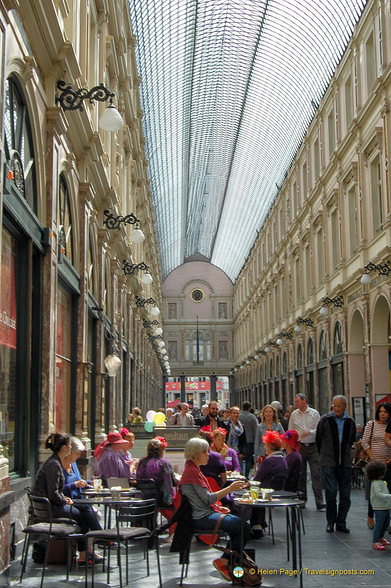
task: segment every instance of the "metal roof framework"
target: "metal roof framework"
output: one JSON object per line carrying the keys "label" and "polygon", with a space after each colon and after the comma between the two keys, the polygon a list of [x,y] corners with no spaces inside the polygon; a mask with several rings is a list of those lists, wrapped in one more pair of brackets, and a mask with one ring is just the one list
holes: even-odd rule
{"label": "metal roof framework", "polygon": [[136,36],[136,57],[141,80],[140,91],[153,203],[156,219],[163,278],[193,255],[201,255],[220,268],[234,281],[242,267],[283,181],[285,175],[313,117],[316,108],[325,92],[366,4],[366,0],[129,0],[133,31]]}

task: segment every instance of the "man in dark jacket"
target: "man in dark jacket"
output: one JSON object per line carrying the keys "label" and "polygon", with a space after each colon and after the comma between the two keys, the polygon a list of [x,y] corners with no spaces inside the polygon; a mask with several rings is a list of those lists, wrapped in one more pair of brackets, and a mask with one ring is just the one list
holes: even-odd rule
{"label": "man in dark jacket", "polygon": [[[336,530],[346,533],[350,532],[346,525],[346,519],[351,503],[350,498],[352,463],[352,448],[356,432],[355,421],[346,414],[347,401],[345,396],[339,394],[333,398],[332,411],[321,417],[316,430],[316,444],[319,452],[326,495],[326,513],[327,521],[326,532],[333,532],[336,523]],[[337,495],[339,491],[339,503],[337,511]]]}

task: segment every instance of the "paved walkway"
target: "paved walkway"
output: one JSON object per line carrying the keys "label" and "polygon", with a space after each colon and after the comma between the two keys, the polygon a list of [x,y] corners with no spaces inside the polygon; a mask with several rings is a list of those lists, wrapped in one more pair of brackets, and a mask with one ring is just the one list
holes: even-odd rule
{"label": "paved walkway", "polygon": [[[352,489],[352,505],[348,519],[348,527],[352,530],[349,535],[336,532],[330,534],[325,531],[326,522],[324,511],[316,511],[310,487],[309,490],[309,501],[304,512],[305,534],[303,538],[303,585],[308,588],[345,586],[343,588],[362,586],[382,587],[391,585],[391,547],[385,552],[376,552],[371,549],[372,533],[367,527],[366,504],[363,490]],[[259,567],[268,570],[270,574],[264,575],[263,586],[269,588],[299,587],[299,579],[289,576],[290,564],[286,560],[285,513],[276,509],[273,513],[276,544],[272,544],[271,537],[267,535],[258,541],[251,541],[248,546],[256,549],[256,560]],[[203,588],[207,586],[229,586],[212,566],[212,560],[219,556],[219,552],[203,548],[194,542],[192,548],[188,576],[183,585],[195,588]],[[155,554],[151,553],[152,576],[146,578],[145,563],[138,553],[130,556],[131,585],[135,588],[149,588],[158,586]],[[0,586],[22,586],[35,588],[39,586],[41,567],[29,558],[27,573],[22,585],[17,582],[20,569],[19,560],[13,563],[8,578],[0,576]],[[180,570],[177,554],[169,554],[169,545],[161,544],[161,562],[164,588],[172,588],[179,584]],[[84,570],[72,570],[71,580],[66,585],[64,567],[51,565],[44,586],[56,587],[65,585],[69,587],[84,585]],[[112,557],[113,570],[110,586],[119,586],[118,572],[114,566],[115,558]],[[95,587],[100,588],[106,586],[106,574],[99,573],[96,577]],[[361,570],[371,572],[359,575]],[[332,576],[334,569],[338,575]]]}

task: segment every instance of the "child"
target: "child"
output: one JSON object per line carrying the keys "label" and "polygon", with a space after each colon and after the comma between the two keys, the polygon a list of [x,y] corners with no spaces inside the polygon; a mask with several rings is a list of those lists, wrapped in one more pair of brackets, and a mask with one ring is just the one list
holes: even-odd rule
{"label": "child", "polygon": [[386,472],[386,467],[384,463],[380,461],[373,461],[368,464],[366,472],[369,480],[371,482],[370,491],[370,499],[375,515],[375,524],[373,534],[373,541],[372,548],[381,551],[385,550],[385,547],[390,545],[390,542],[383,537],[390,523],[390,517],[391,495],[388,490],[384,477]]}

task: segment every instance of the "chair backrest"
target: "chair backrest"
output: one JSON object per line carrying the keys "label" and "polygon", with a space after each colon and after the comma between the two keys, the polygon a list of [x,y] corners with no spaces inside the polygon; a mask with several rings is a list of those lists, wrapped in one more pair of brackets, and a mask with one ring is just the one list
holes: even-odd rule
{"label": "chair backrest", "polygon": [[157,503],[156,499],[138,500],[132,499],[124,505],[120,504],[116,506],[116,515],[117,527],[125,523],[129,525],[133,525],[139,523],[151,530],[155,528],[156,524]]}
{"label": "chair backrest", "polygon": [[159,494],[156,482],[152,479],[137,479],[136,486],[140,491],[142,495],[143,499],[152,499],[159,500]]}
{"label": "chair backrest", "polygon": [[53,518],[52,509],[50,501],[45,497],[41,497],[30,495],[28,496],[30,503],[33,517],[35,521],[53,522]]}

